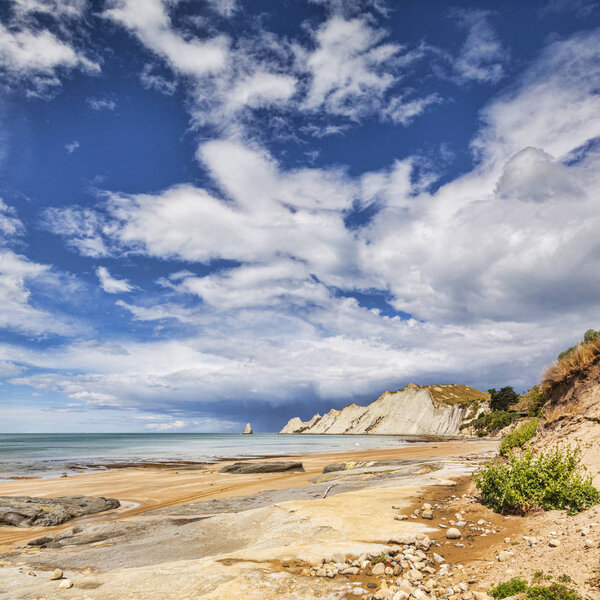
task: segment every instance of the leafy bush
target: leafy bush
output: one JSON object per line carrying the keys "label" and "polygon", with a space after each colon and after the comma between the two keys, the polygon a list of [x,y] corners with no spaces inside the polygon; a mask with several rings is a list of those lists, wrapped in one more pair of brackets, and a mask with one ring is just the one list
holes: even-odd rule
{"label": "leafy bush", "polygon": [[525,443],[532,439],[535,435],[540,419],[538,418],[534,418],[521,424],[503,438],[499,450],[501,455],[507,455],[510,450],[523,447]]}
{"label": "leafy bush", "polygon": [[523,396],[529,403],[528,416],[533,417],[541,417],[543,414],[544,405],[547,403],[547,399],[542,393],[539,385],[536,385]]}
{"label": "leafy bush", "polygon": [[499,460],[489,462],[475,474],[474,479],[485,503],[496,512],[502,513],[523,514],[534,509],[541,508],[545,510],[558,509],[568,509],[570,515],[600,502],[600,492],[592,486],[591,478],[585,476],[580,460],[580,450],[567,447],[554,449],[534,456],[530,448],[519,454],[511,452],[507,461]]}
{"label": "leafy bush", "polygon": [[562,584],[554,583],[549,586],[542,586],[540,585],[528,587],[525,594],[528,599],[535,600],[580,600],[579,594],[574,590]]}
{"label": "leafy bush", "polygon": [[464,424],[461,428],[473,426],[479,435],[482,436],[492,434],[505,427],[515,420],[519,416],[515,413],[503,411],[496,411],[491,413],[483,414],[473,421]]}
{"label": "leafy bush", "polygon": [[493,388],[488,390],[490,397],[490,406],[493,411],[505,411],[519,400],[519,396],[511,386],[506,386],[497,391],[497,390]]}
{"label": "leafy bush", "polygon": [[527,589],[527,583],[525,580],[518,578],[514,578],[509,581],[500,583],[490,590],[491,595],[499,600],[521,593],[524,593]]}
{"label": "leafy bush", "polygon": [[500,583],[494,587],[490,589],[490,594],[498,600],[519,594],[523,594],[527,598],[531,600],[580,600],[579,594],[574,590],[562,584],[554,583],[548,586],[536,585],[530,587],[524,579],[514,578],[509,581]]}

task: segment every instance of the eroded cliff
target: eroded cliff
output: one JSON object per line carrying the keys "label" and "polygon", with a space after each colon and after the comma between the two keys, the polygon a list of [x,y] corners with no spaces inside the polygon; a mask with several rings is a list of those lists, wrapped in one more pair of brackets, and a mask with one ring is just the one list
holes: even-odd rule
{"label": "eroded cliff", "polygon": [[292,418],[279,433],[285,434],[303,433],[310,434],[361,434],[416,435],[459,435],[461,423],[476,415],[478,410],[486,405],[489,398],[487,394],[469,386],[461,385],[438,385],[422,386],[410,384],[404,388],[395,392],[385,392],[372,403],[366,406],[351,404],[340,411],[333,409],[324,415],[314,415],[308,422],[303,422],[297,417]]}

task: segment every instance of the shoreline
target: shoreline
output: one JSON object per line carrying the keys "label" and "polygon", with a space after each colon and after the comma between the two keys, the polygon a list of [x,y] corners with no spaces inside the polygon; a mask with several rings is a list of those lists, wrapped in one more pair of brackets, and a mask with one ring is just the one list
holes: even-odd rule
{"label": "shoreline", "polygon": [[[5,481],[0,484],[0,496],[40,496],[47,497],[70,496],[96,496],[113,497],[136,506],[123,511],[85,517],[85,521],[114,521],[136,516],[152,510],[167,508],[208,499],[229,498],[235,496],[256,494],[268,490],[280,490],[301,486],[310,486],[313,478],[322,475],[322,469],[327,464],[338,462],[385,460],[430,461],[438,458],[443,459],[483,452],[496,451],[497,441],[470,439],[407,444],[396,448],[389,448],[306,454],[292,457],[303,462],[305,472],[266,473],[258,475],[219,474],[218,470],[225,464],[237,462],[237,459],[222,460],[216,463],[203,464],[203,468],[193,469],[170,467],[131,467],[122,469],[93,471],[65,477]],[[24,540],[48,533],[54,533],[76,525],[79,519],[74,519],[56,527],[23,529],[0,527],[0,551],[4,551]],[[272,456],[261,460],[268,462],[281,458]],[[247,461],[257,460],[253,457]]]}
{"label": "shoreline", "polygon": [[[177,459],[171,458],[159,459],[155,458],[130,460],[117,458],[105,463],[88,459],[79,462],[75,459],[66,459],[59,467],[37,472],[31,468],[31,474],[20,473],[8,476],[0,476],[0,483],[19,481],[51,480],[88,474],[127,469],[199,469],[229,461],[264,460],[283,458],[300,458],[324,454],[319,447],[316,451],[269,452],[260,454],[233,453],[227,456],[215,456],[197,460],[190,458]],[[363,452],[388,449],[396,450],[409,446],[435,443],[479,441],[483,439],[471,436],[441,436],[417,434],[331,434],[325,433],[285,434],[277,433],[256,433],[254,438],[262,436],[280,436],[285,439],[295,436],[304,438],[351,437],[366,437],[371,440],[379,438],[383,439],[396,438],[404,442],[395,447],[378,448],[374,447],[365,448]],[[193,436],[198,434],[142,433],[138,434],[95,434],[98,435],[134,435]],[[329,452],[342,454],[354,451],[354,447],[342,450]],[[206,434],[241,437],[249,438],[243,434]],[[496,438],[484,438],[493,442]],[[34,436],[39,434],[22,434]],[[0,434],[1,435],[17,435],[15,434]]]}

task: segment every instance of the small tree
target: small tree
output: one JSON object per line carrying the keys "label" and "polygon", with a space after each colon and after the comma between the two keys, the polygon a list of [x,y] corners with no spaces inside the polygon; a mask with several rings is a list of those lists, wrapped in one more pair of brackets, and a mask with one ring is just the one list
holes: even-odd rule
{"label": "small tree", "polygon": [[504,411],[508,410],[510,406],[516,403],[519,399],[519,395],[514,390],[512,386],[506,386],[497,391],[497,390],[493,388],[488,390],[491,399],[490,404],[492,411]]}

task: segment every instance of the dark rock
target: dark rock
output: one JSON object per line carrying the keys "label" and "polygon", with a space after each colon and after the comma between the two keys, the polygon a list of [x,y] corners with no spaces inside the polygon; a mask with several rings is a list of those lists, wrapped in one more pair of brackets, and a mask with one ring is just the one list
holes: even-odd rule
{"label": "dark rock", "polygon": [[341,471],[346,469],[346,463],[334,463],[332,464],[326,465],[323,469],[323,474],[330,473],[330,472]]}
{"label": "dark rock", "polygon": [[298,462],[237,462],[224,467],[218,472],[222,473],[245,474],[251,474],[268,473],[292,471],[304,471],[302,463]]}
{"label": "dark rock", "polygon": [[6,525],[20,527],[40,526],[45,527],[59,525],[74,518],[117,508],[121,505],[118,500],[112,498],[79,496],[75,497],[63,497],[53,498],[5,496],[0,498],[0,525]]}

